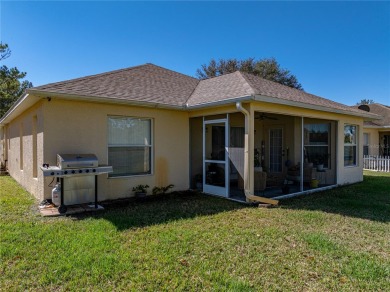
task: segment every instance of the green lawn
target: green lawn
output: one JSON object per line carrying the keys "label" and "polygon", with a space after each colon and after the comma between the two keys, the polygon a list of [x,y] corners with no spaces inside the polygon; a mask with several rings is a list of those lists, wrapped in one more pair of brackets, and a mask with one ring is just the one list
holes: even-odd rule
{"label": "green lawn", "polygon": [[355,291],[362,290],[390,291],[390,174],[366,172],[363,183],[308,196],[282,201],[280,207],[270,209],[253,207],[203,195],[187,194],[170,195],[162,199],[136,203],[130,202],[107,206],[106,211],[98,214],[56,218],[42,218],[37,211],[37,202],[10,177],[0,177],[0,219],[1,243],[0,290],[7,291],[37,290],[42,291],[86,290],[90,291],[137,290],[231,290],[238,291],[265,290]]}

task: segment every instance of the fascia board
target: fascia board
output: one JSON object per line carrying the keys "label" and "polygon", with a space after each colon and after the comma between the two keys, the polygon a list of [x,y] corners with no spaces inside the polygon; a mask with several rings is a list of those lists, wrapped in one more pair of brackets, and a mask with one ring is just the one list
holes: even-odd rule
{"label": "fascia board", "polygon": [[0,125],[5,125],[15,117],[36,103],[41,98],[34,96],[30,96],[30,95],[26,93],[21,96],[5,114],[0,120]]}
{"label": "fascia board", "polygon": [[356,116],[366,118],[365,120],[367,120],[380,119],[378,115],[374,114],[358,113],[336,109],[331,108],[317,105],[315,105],[293,101],[272,97],[260,95],[255,95],[255,100],[265,102],[278,104],[292,106],[302,108],[322,111],[340,114]]}

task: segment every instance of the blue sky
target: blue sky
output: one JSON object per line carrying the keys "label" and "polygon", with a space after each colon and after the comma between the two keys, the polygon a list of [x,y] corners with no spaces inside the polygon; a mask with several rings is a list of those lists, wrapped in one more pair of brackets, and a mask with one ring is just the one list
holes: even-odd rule
{"label": "blue sky", "polygon": [[256,58],[275,57],[281,65],[295,74],[306,91],[327,98],[350,105],[365,98],[390,105],[390,2],[135,2],[55,1],[41,2],[37,1],[23,2],[2,0],[0,6],[0,33],[1,41],[9,44],[13,55],[4,62],[7,66],[16,66],[27,73],[27,79],[37,85],[89,75],[150,62],[186,74],[194,76],[197,68],[212,58]]}

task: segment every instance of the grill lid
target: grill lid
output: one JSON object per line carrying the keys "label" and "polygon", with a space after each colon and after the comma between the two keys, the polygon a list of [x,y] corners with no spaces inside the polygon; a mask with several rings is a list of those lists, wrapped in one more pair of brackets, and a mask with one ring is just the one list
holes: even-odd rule
{"label": "grill lid", "polygon": [[97,167],[98,165],[98,159],[96,155],[92,154],[57,154],[57,166],[62,169],[73,168]]}

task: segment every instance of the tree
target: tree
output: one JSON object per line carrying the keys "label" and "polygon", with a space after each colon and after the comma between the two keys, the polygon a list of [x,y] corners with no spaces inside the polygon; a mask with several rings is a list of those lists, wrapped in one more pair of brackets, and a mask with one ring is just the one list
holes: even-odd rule
{"label": "tree", "polygon": [[374,100],[370,99],[362,99],[361,101],[356,104],[357,105],[364,105],[373,104],[374,102]]}
{"label": "tree", "polygon": [[[4,115],[12,105],[23,93],[26,89],[32,87],[32,83],[26,80],[21,80],[25,78],[26,74],[25,72],[20,72],[16,67],[10,68],[4,65],[0,67],[0,118]],[[6,59],[12,54],[7,44],[0,43],[0,60]]]}
{"label": "tree", "polygon": [[233,59],[221,59],[217,61],[215,59],[211,59],[209,63],[201,65],[201,68],[197,70],[196,74],[199,79],[205,79],[219,76],[224,74],[231,73],[238,71],[246,72],[263,78],[269,80],[294,88],[301,90],[303,90],[302,85],[298,81],[295,75],[291,74],[289,70],[280,67],[279,63],[273,58],[268,58],[257,60],[250,58],[242,60]]}
{"label": "tree", "polygon": [[8,44],[4,44],[0,43],[0,61],[9,57],[11,53],[10,48],[9,50]]}

